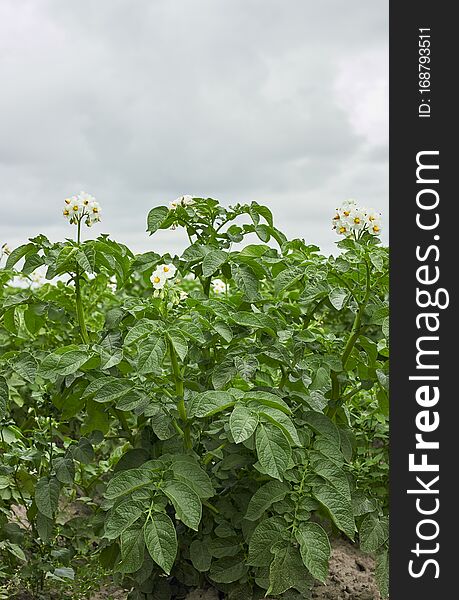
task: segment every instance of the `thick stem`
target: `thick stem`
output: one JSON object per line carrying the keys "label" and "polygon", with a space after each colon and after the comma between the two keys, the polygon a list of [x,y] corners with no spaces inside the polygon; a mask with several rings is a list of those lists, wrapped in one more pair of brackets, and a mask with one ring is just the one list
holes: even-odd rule
{"label": "thick stem", "polygon": [[188,450],[192,447],[190,429],[190,425],[188,420],[184,398],[184,384],[182,374],[178,362],[175,350],[171,341],[169,339],[169,350],[175,385],[177,400],[177,408],[180,418],[184,425],[183,431],[185,446]]}
{"label": "thick stem", "polygon": [[[75,296],[77,317],[80,331],[82,339],[85,344],[89,344],[89,337],[86,326],[83,307],[81,298],[80,275],[80,271],[79,266],[77,263],[75,274]],[[81,227],[81,222],[79,219],[77,226],[77,244],[80,245]]]}
{"label": "thick stem", "polygon": [[[366,286],[364,298],[358,307],[351,330],[351,332],[344,349],[342,359],[342,366],[344,370],[356,342],[360,334],[362,323],[362,316],[369,299],[371,291],[371,275],[368,260],[365,260],[366,276]],[[334,405],[329,415],[333,420],[339,407],[344,401],[343,397],[340,402],[340,388],[336,373],[333,373],[332,378],[332,398],[334,401]]]}

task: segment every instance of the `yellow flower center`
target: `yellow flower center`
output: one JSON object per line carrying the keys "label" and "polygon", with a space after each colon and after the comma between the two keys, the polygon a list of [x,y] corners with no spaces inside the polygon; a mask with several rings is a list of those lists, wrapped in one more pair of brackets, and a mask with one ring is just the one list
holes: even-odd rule
{"label": "yellow flower center", "polygon": [[375,218],[372,214],[370,217],[369,215],[369,220],[372,221],[376,220],[375,219]]}
{"label": "yellow flower center", "polygon": [[376,233],[378,233],[380,230],[379,226],[375,225],[373,228],[373,231]]}
{"label": "yellow flower center", "polygon": [[341,228],[340,226],[339,232],[341,233],[345,233],[346,231],[346,227],[342,226]]}
{"label": "yellow flower center", "polygon": [[79,206],[78,205],[74,205],[72,209],[73,209],[73,211],[77,212],[79,210]]}
{"label": "yellow flower center", "polygon": [[92,210],[92,212],[97,214],[99,211],[99,209],[97,207],[93,207]]}
{"label": "yellow flower center", "polygon": [[350,214],[350,211],[344,211],[343,215],[344,214],[347,218]]}
{"label": "yellow flower center", "polygon": [[68,216],[69,214],[69,210],[65,209],[63,211],[64,216]]}
{"label": "yellow flower center", "polygon": [[359,224],[360,222],[360,218],[356,217],[355,219],[354,217],[354,222],[355,224]]}
{"label": "yellow flower center", "polygon": [[336,214],[333,218],[333,220],[338,220],[340,219],[340,215],[338,214]]}
{"label": "yellow flower center", "polygon": [[167,273],[170,270],[168,266],[164,266],[163,269],[163,271]]}
{"label": "yellow flower center", "polygon": [[156,284],[160,282],[160,279],[157,275],[155,278],[154,276],[153,282]]}
{"label": "yellow flower center", "polygon": [[66,200],[65,198],[65,202],[67,205],[71,204],[71,199],[67,198]]}

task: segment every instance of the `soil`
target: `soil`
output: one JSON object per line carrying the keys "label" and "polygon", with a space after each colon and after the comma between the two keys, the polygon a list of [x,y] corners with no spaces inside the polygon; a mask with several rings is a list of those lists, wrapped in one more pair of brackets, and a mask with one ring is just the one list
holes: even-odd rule
{"label": "soil", "polygon": [[362,553],[357,547],[342,539],[338,539],[333,542],[332,557],[330,563],[329,578],[325,584],[318,584],[313,590],[311,599],[318,600],[381,600],[374,577],[375,562],[371,556]]}

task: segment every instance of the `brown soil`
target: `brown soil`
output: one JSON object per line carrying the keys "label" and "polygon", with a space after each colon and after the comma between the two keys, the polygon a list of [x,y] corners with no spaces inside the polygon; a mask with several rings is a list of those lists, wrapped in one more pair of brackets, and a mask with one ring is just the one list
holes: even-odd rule
{"label": "brown soil", "polygon": [[373,558],[363,553],[355,546],[344,540],[338,539],[333,542],[333,548],[330,566],[329,578],[325,584],[317,584],[312,593],[312,599],[317,600],[381,600],[374,577],[375,564]]}

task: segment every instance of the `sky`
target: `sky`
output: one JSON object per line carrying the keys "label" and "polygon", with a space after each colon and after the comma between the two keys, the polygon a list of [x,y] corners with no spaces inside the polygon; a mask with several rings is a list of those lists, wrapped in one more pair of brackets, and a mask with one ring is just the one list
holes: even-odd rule
{"label": "sky", "polygon": [[181,194],[216,198],[226,205],[255,200],[272,208],[277,227],[291,237],[319,245],[326,254],[333,252],[337,238],[330,225],[334,210],[347,197],[383,212],[384,238],[387,242],[388,200],[388,0],[134,0],[1,0],[0,9],[0,242],[13,247],[41,232],[58,241],[75,233],[61,215],[63,198],[83,190],[95,195],[102,207],[102,222],[84,233],[90,237],[106,232],[135,251],[179,252],[187,245],[181,230],[161,231],[150,238],[146,232],[146,215],[151,207],[167,204]]}

